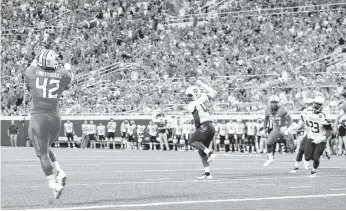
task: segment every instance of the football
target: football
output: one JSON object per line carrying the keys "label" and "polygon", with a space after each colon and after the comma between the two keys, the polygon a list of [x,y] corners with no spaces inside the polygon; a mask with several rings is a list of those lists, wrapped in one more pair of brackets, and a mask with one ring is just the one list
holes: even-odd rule
{"label": "football", "polygon": [[94,17],[89,17],[91,18],[88,18],[82,22],[82,27],[86,29],[90,29],[94,28],[99,24],[99,20],[98,19]]}

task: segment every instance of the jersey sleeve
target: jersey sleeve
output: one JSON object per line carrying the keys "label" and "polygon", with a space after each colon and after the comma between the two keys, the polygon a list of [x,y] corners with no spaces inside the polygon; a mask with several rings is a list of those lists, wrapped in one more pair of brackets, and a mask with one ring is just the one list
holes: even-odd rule
{"label": "jersey sleeve", "polygon": [[189,103],[187,106],[188,113],[189,112],[191,113],[195,111],[196,107],[194,104],[195,103]]}

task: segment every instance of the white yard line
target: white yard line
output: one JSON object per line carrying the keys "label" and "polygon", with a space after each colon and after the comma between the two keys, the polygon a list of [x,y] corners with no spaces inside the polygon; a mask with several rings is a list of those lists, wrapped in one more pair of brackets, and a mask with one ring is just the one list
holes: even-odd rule
{"label": "white yard line", "polygon": [[[48,209],[55,210],[66,210],[79,209],[83,210],[90,209],[95,209],[118,208],[133,208],[148,207],[152,207],[172,205],[198,204],[214,203],[235,202],[258,201],[281,200],[289,200],[296,199],[313,198],[313,199],[318,198],[341,197],[346,197],[346,193],[341,193],[339,194],[334,194],[312,195],[303,195],[291,196],[271,197],[251,198],[247,198],[233,199],[235,198],[228,199],[206,200],[195,200],[187,201],[165,202],[156,202],[152,203],[134,204],[120,204],[102,205],[86,206],[74,207],[54,208],[50,208]],[[43,208],[41,209],[45,209],[47,208]]]}
{"label": "white yard line", "polygon": [[[68,184],[68,186],[78,186],[83,185],[88,186],[88,185],[92,186],[105,185],[120,185],[141,184],[155,184],[162,183],[160,184],[167,183],[182,183],[203,182],[209,182],[211,183],[216,182],[220,182],[223,184],[227,183],[230,184],[235,183],[233,184],[239,183],[236,181],[249,181],[268,180],[272,181],[276,180],[285,179],[300,179],[298,180],[306,179],[310,180],[312,179],[307,176],[297,176],[293,177],[269,177],[247,178],[226,179],[210,180],[166,180],[162,181],[159,177],[158,180],[154,181],[142,181],[123,181],[119,182],[97,183],[84,184],[76,183]],[[6,186],[1,187],[2,189],[21,188],[31,188],[46,187],[46,183],[41,185],[31,185],[27,186],[23,185],[19,186]],[[323,176],[318,176],[318,178],[342,177],[344,177],[344,175],[343,175],[327,175]],[[251,186],[267,186],[272,185],[274,184],[254,184]]]}

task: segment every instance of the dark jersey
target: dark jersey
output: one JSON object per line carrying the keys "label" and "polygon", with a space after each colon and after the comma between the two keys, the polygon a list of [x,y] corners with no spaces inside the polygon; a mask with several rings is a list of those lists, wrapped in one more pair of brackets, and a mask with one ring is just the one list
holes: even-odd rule
{"label": "dark jersey", "polygon": [[291,124],[291,120],[288,114],[288,109],[283,106],[278,106],[280,107],[276,110],[271,109],[271,106],[267,106],[265,110],[265,118],[264,125],[267,127],[272,128],[276,128]]}
{"label": "dark jersey", "polygon": [[58,113],[58,105],[62,92],[67,89],[72,80],[72,76],[70,72],[64,69],[62,70],[46,70],[39,67],[35,67],[31,66],[26,70],[25,75],[26,82],[32,98],[31,114],[40,113]]}

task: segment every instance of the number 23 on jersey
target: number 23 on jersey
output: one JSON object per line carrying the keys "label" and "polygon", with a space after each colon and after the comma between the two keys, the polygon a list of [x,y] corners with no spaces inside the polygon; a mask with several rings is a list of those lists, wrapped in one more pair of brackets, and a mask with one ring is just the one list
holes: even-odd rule
{"label": "number 23 on jersey", "polygon": [[46,78],[42,78],[38,77],[36,79],[36,88],[42,90],[42,97],[45,98],[57,98],[58,96],[58,95],[53,93],[59,90],[60,80]]}

